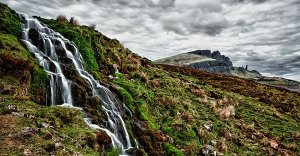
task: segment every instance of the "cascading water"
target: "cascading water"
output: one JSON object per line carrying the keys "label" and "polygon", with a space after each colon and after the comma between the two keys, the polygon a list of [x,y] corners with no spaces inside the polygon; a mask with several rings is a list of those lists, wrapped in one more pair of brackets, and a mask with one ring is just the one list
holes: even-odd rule
{"label": "cascading water", "polygon": [[[62,104],[62,106],[74,107],[72,92],[72,80],[67,79],[62,69],[63,62],[59,56],[57,49],[57,45],[65,52],[64,56],[70,60],[78,75],[88,83],[93,95],[99,97],[102,103],[102,106],[106,113],[108,120],[108,124],[104,127],[98,125],[92,124],[90,118],[85,118],[86,123],[92,128],[101,130],[106,132],[111,138],[113,147],[122,150],[122,154],[126,154],[126,150],[132,148],[131,142],[123,120],[120,111],[116,105],[119,104],[114,95],[110,90],[102,85],[97,81],[83,68],[83,60],[78,50],[75,45],[58,33],[47,27],[42,25],[37,19],[32,18],[22,15],[22,39],[28,48],[36,57],[41,65],[48,74],[50,78],[51,93],[50,103],[53,105]],[[73,46],[73,52],[69,51],[65,44]],[[31,34],[37,35],[34,42]],[[44,46],[40,46],[41,43]]]}

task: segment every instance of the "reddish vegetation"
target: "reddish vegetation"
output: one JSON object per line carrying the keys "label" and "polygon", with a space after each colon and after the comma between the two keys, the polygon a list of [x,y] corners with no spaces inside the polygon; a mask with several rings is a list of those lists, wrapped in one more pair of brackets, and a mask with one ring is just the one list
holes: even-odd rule
{"label": "reddish vegetation", "polygon": [[249,97],[256,98],[263,103],[270,104],[276,107],[279,111],[290,112],[293,117],[299,118],[298,114],[299,108],[300,99],[299,98],[300,94],[298,93],[289,91],[285,89],[273,87],[271,86],[259,84],[251,80],[244,79],[232,76],[229,76],[221,74],[216,74],[203,71],[195,69],[185,67],[181,67],[166,65],[160,65],[163,69],[169,72],[176,72],[187,75],[193,76],[199,78],[203,83],[208,84],[221,89],[234,92]]}
{"label": "reddish vegetation", "polygon": [[10,56],[12,55],[6,54],[2,54],[4,55],[0,56],[0,71],[7,73],[7,72],[16,71],[20,72],[23,71],[31,71],[33,67],[32,62],[28,61],[29,60],[20,59]]}
{"label": "reddish vegetation", "polygon": [[1,116],[0,117],[0,124],[1,122],[0,131],[2,133],[7,133],[11,132],[14,127],[15,129],[16,121],[17,123],[16,118],[17,117],[10,115],[3,115]]}

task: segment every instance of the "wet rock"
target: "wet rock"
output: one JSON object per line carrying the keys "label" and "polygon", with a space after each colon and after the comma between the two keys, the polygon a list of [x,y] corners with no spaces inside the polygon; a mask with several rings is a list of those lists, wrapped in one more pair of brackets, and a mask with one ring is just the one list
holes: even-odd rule
{"label": "wet rock", "polygon": [[38,31],[39,30],[37,30],[33,28],[29,29],[29,38],[33,44],[34,45],[41,51],[45,52],[44,48],[44,44],[42,43],[44,43],[42,37]]}
{"label": "wet rock", "polygon": [[101,99],[97,96],[91,96],[93,97],[88,97],[88,102],[90,107],[93,108],[97,108],[97,106],[101,104]]}
{"label": "wet rock", "polygon": [[207,156],[216,156],[217,154],[216,150],[213,146],[209,145],[206,145],[202,148],[201,153],[202,151],[202,155]]}
{"label": "wet rock", "polygon": [[101,151],[103,147],[105,148],[109,148],[111,145],[112,141],[110,137],[108,136],[106,132],[102,131],[97,131],[94,133],[89,137],[87,142],[89,147],[94,148],[92,149],[97,149]]}
{"label": "wet rock", "polygon": [[100,145],[110,145],[112,142],[111,138],[107,135],[107,133],[100,131],[96,133],[97,143]]}
{"label": "wet rock", "polygon": [[76,47],[75,49],[74,45],[68,42],[65,43],[67,50],[68,50],[74,55],[75,55]]}
{"label": "wet rock", "polygon": [[91,123],[106,123],[108,120],[105,112],[102,106],[101,99],[97,96],[93,96],[91,97],[87,97],[86,102],[86,104],[84,110],[89,116],[92,120],[93,122]]}
{"label": "wet rock", "polygon": [[73,83],[72,86],[72,95],[76,95],[77,96],[73,96],[74,104],[76,106],[83,107],[85,106],[87,102],[86,99],[87,101],[87,95],[88,97],[87,92],[88,92],[87,88],[86,88],[83,86],[76,83]]}
{"label": "wet rock", "polygon": [[63,56],[60,57],[61,66],[66,66],[67,68],[67,70],[73,70],[77,72],[75,69],[75,65],[73,64],[73,60],[67,57]]}

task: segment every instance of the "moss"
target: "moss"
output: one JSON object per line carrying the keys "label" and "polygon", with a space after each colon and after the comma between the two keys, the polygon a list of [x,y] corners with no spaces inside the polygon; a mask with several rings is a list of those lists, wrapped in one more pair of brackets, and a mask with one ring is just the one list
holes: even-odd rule
{"label": "moss", "polygon": [[104,152],[103,153],[104,156],[119,156],[120,155],[120,151],[116,149],[110,149],[112,150],[108,150]]}
{"label": "moss", "polygon": [[151,111],[150,113],[150,105],[152,104],[153,100],[153,92],[147,88],[140,82],[137,80],[127,80],[123,74],[119,73],[118,72],[117,77],[118,77],[114,82],[119,85],[118,89],[117,89],[122,98],[125,103],[131,110],[137,114],[139,119],[143,121],[148,121],[149,126],[154,129],[158,129],[158,127],[156,123],[156,119],[154,115],[153,116]]}
{"label": "moss", "polygon": [[31,82],[30,93],[31,91],[31,96],[34,102],[35,101],[36,101],[40,103],[46,102],[45,100],[45,96],[47,96],[47,88],[49,84],[48,83],[48,76],[46,72],[42,69],[40,68],[42,67],[35,66],[32,72]]}
{"label": "moss", "polygon": [[1,31],[8,34],[12,34],[18,37],[20,37],[21,33],[21,28],[20,19],[17,13],[9,8],[7,5],[0,3],[0,31]]}
{"label": "moss", "polygon": [[[54,126],[57,127],[72,126],[85,127],[85,125],[82,117],[83,115],[81,111],[77,109],[73,109],[57,106],[53,107],[46,107],[41,109],[37,112],[36,113],[37,116],[41,118],[45,118],[49,121],[44,121],[48,123],[53,123]],[[82,124],[79,124],[80,123]]]}
{"label": "moss", "polygon": [[[43,107],[31,101],[25,100],[18,100],[11,96],[0,96],[2,101],[0,105],[0,110],[2,109],[6,110],[8,105],[16,105],[17,110],[18,112],[26,115],[25,117],[21,116],[15,116],[8,113],[0,115],[0,120],[4,127],[0,130],[1,138],[0,143],[2,148],[0,148],[1,155],[11,155],[12,153],[16,153],[16,155],[22,155],[25,149],[30,150],[32,155],[45,155],[49,154],[57,143],[61,144],[54,151],[56,155],[74,155],[74,153],[79,153],[85,155],[99,155],[100,151],[92,146],[88,146],[91,139],[95,135],[95,131],[88,127],[83,120],[83,115],[80,110],[61,107]],[[33,129],[32,136],[28,137],[22,134],[23,130],[28,128]],[[26,116],[34,116],[34,118],[30,118]],[[12,134],[12,136],[8,136],[8,134]],[[7,140],[4,142],[1,140]]]}
{"label": "moss", "polygon": [[129,92],[131,96],[135,98],[135,99],[140,98],[146,101],[151,103],[153,100],[154,96],[153,92],[145,87],[142,83],[137,80],[127,80],[123,75],[119,73],[117,76],[119,78],[114,81],[114,82]]}
{"label": "moss", "polygon": [[39,20],[48,25],[55,30],[60,33],[65,37],[74,42],[78,48],[85,62],[84,67],[90,72],[97,71],[99,70],[99,66],[97,63],[95,56],[96,51],[93,50],[93,41],[95,34],[95,32],[90,30],[88,27],[73,27],[70,23],[64,22],[62,23],[55,20],[48,20],[40,18],[39,19]]}
{"label": "moss", "polygon": [[23,92],[21,96],[29,96],[29,91],[32,96],[31,96],[33,100],[41,104],[45,103],[45,97],[47,89],[48,76],[45,71],[41,68],[37,62],[32,56],[29,51],[25,49],[15,36],[8,34],[4,34],[0,33],[0,63],[1,67],[0,68],[0,72],[6,73],[4,75],[10,75],[12,79],[17,79],[18,83],[15,83],[16,87],[21,87],[22,92]]}
{"label": "moss", "polygon": [[129,110],[133,110],[135,109],[134,102],[134,101],[130,93],[129,93],[123,88],[119,87],[118,86],[117,91],[121,97],[121,98],[126,105],[131,109]]}
{"label": "moss", "polygon": [[23,61],[24,62],[28,61],[32,61],[30,53],[26,50],[18,40],[16,36],[9,34],[5,34],[0,32],[0,55],[4,60],[4,57],[11,57],[9,58],[12,60],[16,61],[14,62],[19,62]]}
{"label": "moss", "polygon": [[184,154],[179,150],[175,147],[168,143],[164,143],[163,145],[165,150],[169,156],[184,156]]}

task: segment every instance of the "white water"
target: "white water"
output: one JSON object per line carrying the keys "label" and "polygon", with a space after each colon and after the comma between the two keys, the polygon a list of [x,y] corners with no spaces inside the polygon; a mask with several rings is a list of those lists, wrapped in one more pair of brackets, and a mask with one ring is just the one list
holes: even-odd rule
{"label": "white water", "polygon": [[[50,100],[51,105],[60,105],[60,106],[77,108],[73,102],[72,87],[71,89],[72,80],[68,80],[64,74],[61,66],[63,64],[60,59],[57,52],[57,42],[60,46],[65,51],[65,55],[68,59],[72,60],[73,65],[78,75],[84,79],[88,83],[93,95],[99,97],[102,103],[102,107],[105,111],[108,119],[108,124],[105,126],[101,126],[92,124],[91,119],[87,117],[85,119],[86,123],[92,128],[100,130],[106,132],[112,141],[112,146],[121,150],[123,155],[126,154],[126,150],[132,148],[132,147],[128,133],[121,115],[120,111],[116,105],[119,104],[113,94],[109,89],[102,85],[97,81],[83,68],[83,60],[78,50],[74,44],[64,37],[58,33],[47,27],[42,25],[38,20],[22,15],[23,20],[22,31],[22,39],[25,44],[30,51],[35,55],[38,60],[40,64],[48,74],[50,78],[51,96]],[[36,29],[42,38],[37,42],[42,42],[44,46],[43,48],[35,46],[29,35],[29,29]],[[69,51],[66,47],[66,43],[72,45],[75,51]]]}

